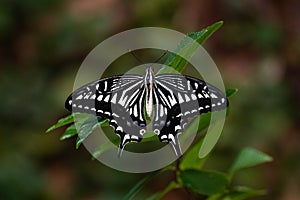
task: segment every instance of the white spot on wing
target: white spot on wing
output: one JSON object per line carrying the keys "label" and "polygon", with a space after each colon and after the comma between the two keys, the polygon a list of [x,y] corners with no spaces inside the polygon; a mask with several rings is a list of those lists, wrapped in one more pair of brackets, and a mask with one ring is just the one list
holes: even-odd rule
{"label": "white spot on wing", "polygon": [[105,112],[103,113],[109,116],[111,116],[111,113],[109,112]]}
{"label": "white spot on wing", "polygon": [[97,99],[99,101],[101,101],[103,97],[103,95],[99,95]]}
{"label": "white spot on wing", "polygon": [[192,100],[196,100],[197,98],[195,94],[191,94],[191,96]]}
{"label": "white spot on wing", "polygon": [[90,92],[86,94],[84,98],[84,99],[88,99],[90,97],[91,93],[92,92]]}
{"label": "white spot on wing", "polygon": [[185,96],[186,102],[189,102],[190,100],[190,99],[186,93]]}
{"label": "white spot on wing", "polygon": [[117,117],[118,117],[120,116],[115,113],[113,113],[112,116]]}
{"label": "white spot on wing", "polygon": [[94,94],[89,98],[92,100],[94,100],[96,98],[96,94]]}
{"label": "white spot on wing", "polygon": [[173,95],[171,96],[173,97],[169,96],[168,97],[170,101],[171,105],[172,106],[176,104],[176,101]]}
{"label": "white spot on wing", "polygon": [[[116,129],[116,131],[120,131],[123,132],[123,128],[120,126],[119,125]],[[127,135],[128,135],[129,138],[129,135],[127,133],[124,138],[124,140]]]}
{"label": "white spot on wing", "polygon": [[191,114],[189,113],[191,112],[187,111],[183,114],[186,115]]}
{"label": "white spot on wing", "polygon": [[112,103],[116,104],[117,93],[115,93],[111,100],[111,104]]}
{"label": "white spot on wing", "polygon": [[196,82],[193,84],[195,85],[195,89],[199,88],[198,87],[198,83]]}
{"label": "white spot on wing", "polygon": [[108,90],[107,89],[107,81],[105,81],[104,84],[104,91]]}
{"label": "white spot on wing", "polygon": [[184,114],[181,113],[176,116],[176,117],[180,117]]}
{"label": "white spot on wing", "polygon": [[128,97],[129,96],[125,96],[125,97],[120,99],[118,103],[123,106],[124,106],[126,101]]}
{"label": "white spot on wing", "polygon": [[160,105],[160,116],[161,118],[164,114],[164,109],[162,105]]}
{"label": "white spot on wing", "polygon": [[107,95],[104,100],[106,102],[108,102],[110,97],[110,95]]}
{"label": "white spot on wing", "polygon": [[131,139],[134,140],[138,140],[139,139],[138,136],[134,135],[131,135]]}
{"label": "white spot on wing", "polygon": [[133,113],[136,118],[138,115],[137,103],[133,108]]}
{"label": "white spot on wing", "polygon": [[167,135],[162,135],[161,138],[162,140],[167,139]]}
{"label": "white spot on wing", "polygon": [[188,79],[187,83],[187,87],[189,87],[186,89],[190,90],[190,81]]}
{"label": "white spot on wing", "polygon": [[211,98],[219,98],[213,93],[210,94]]}
{"label": "white spot on wing", "polygon": [[204,91],[202,91],[203,94],[205,98],[210,98],[210,96]]}
{"label": "white spot on wing", "polygon": [[138,132],[142,135],[146,133],[146,130],[144,129],[142,129]]}
{"label": "white spot on wing", "polygon": [[175,133],[177,130],[181,130],[181,126],[180,125],[176,125],[178,126],[175,126]]}
{"label": "white spot on wing", "polygon": [[184,101],[180,93],[178,93],[178,99],[180,104],[184,102]]}
{"label": "white spot on wing", "polygon": [[82,93],[81,95],[80,95],[75,99],[77,100],[81,100],[83,97]]}

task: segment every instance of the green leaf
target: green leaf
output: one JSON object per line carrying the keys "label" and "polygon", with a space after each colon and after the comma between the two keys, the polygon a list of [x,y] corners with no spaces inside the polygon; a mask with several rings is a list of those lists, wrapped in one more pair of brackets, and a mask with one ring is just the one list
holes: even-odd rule
{"label": "green leaf", "polygon": [[107,120],[103,120],[99,122],[98,123],[98,119],[94,116],[90,116],[89,118],[85,120],[81,126],[79,128],[78,133],[78,137],[76,143],[76,148],[78,149],[80,145],[95,129],[103,124],[106,124],[107,122]]}
{"label": "green leaf", "polygon": [[214,122],[212,122],[213,124],[209,127],[208,131],[204,137],[203,142],[200,149],[199,154],[198,153],[199,158],[203,158],[208,155],[208,154],[213,148],[217,142],[221,134],[223,127],[225,118],[219,118],[223,116],[224,116],[222,112],[227,112],[223,110],[216,113],[215,114],[215,115],[218,120]]}
{"label": "green leaf", "polygon": [[[206,39],[222,26],[223,22],[224,21],[219,21],[212,25],[198,32],[195,32],[187,34],[187,36],[183,39],[175,50],[176,53],[171,53],[171,54],[168,58],[164,64],[173,68],[180,73],[181,73],[188,62],[187,60],[180,56],[181,55],[185,57],[189,60],[193,55],[196,51],[199,46],[199,44],[203,44]],[[166,66],[159,71],[159,73],[169,73],[173,71],[170,71]],[[197,43],[193,42],[196,41]]]}
{"label": "green leaf", "polygon": [[229,88],[231,89],[226,89],[226,96],[228,97],[232,96],[238,92],[238,89],[236,88]]}
{"label": "green leaf", "polygon": [[145,199],[147,200],[157,200],[159,196],[160,193],[156,193],[152,195],[149,197]]}
{"label": "green leaf", "polygon": [[233,164],[230,169],[230,172],[235,172],[235,171],[254,166],[267,162],[270,162],[274,159],[268,155],[252,148],[244,148],[239,154]]}
{"label": "green leaf", "polygon": [[60,121],[59,119],[57,123],[53,125],[49,128],[46,130],[46,134],[47,133],[56,129],[63,126],[74,122],[73,116],[72,114],[67,116],[63,118],[60,119]]}
{"label": "green leaf", "polygon": [[198,169],[200,170],[203,166],[205,162],[207,157],[201,159],[198,157],[198,153],[202,144],[203,140],[204,139],[201,139],[189,150],[184,155],[180,163],[180,168],[181,170],[192,169]]}
{"label": "green leaf", "polygon": [[184,186],[200,194],[207,195],[211,195],[223,192],[228,184],[228,180],[226,176],[223,174],[215,172],[202,171],[196,170],[185,170],[180,173],[180,177]]}
{"label": "green leaf", "polygon": [[113,146],[110,144],[112,143],[117,145],[119,141],[119,139],[115,139],[117,140],[107,141],[107,142],[103,144],[98,147],[97,148],[92,154],[93,158],[94,159],[98,158],[100,155],[109,149],[111,149]]}
{"label": "green leaf", "polygon": [[244,200],[255,197],[262,196],[266,194],[266,191],[264,190],[257,190],[251,189],[247,187],[242,187],[240,186],[233,189],[233,190],[228,192],[224,194],[219,194],[211,196],[206,200]]}
{"label": "green leaf", "polygon": [[64,140],[76,135],[77,134],[77,130],[76,129],[75,124],[70,125],[67,129],[66,129],[64,133],[60,138],[60,140]]}
{"label": "green leaf", "polygon": [[266,194],[266,191],[264,190],[257,190],[251,189],[247,187],[236,187],[232,192],[231,190],[227,196],[226,194],[227,199],[234,200],[243,200],[255,197],[262,196]]}
{"label": "green leaf", "polygon": [[78,136],[76,140],[76,149],[78,149],[83,141],[85,139],[83,139]]}
{"label": "green leaf", "polygon": [[141,191],[143,187],[155,174],[156,173],[152,174],[151,174],[140,180],[128,193],[124,196],[122,200],[129,200],[134,199],[135,196]]}
{"label": "green leaf", "polygon": [[211,113],[204,113],[200,115],[199,123],[198,128],[198,132],[199,132],[205,129],[210,125],[211,117]]}

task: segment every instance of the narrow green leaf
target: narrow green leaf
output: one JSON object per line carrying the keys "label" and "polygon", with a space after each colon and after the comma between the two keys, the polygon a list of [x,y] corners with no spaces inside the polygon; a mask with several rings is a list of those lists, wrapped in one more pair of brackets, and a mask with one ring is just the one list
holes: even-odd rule
{"label": "narrow green leaf", "polygon": [[72,114],[67,116],[63,118],[60,119],[60,121],[59,119],[57,123],[53,125],[49,128],[46,130],[46,134],[47,133],[56,129],[63,126],[74,122],[73,116]]}
{"label": "narrow green leaf", "polygon": [[262,196],[266,194],[266,191],[264,190],[257,190],[251,189],[247,187],[243,187],[239,186],[240,187],[236,187],[232,190],[223,194],[218,194],[210,196],[207,200],[244,200],[255,197]]}
{"label": "narrow green leaf", "polygon": [[181,170],[192,169],[198,169],[200,170],[203,166],[205,162],[207,157],[201,159],[198,157],[198,153],[202,144],[203,140],[204,139],[201,139],[190,149],[184,155],[180,163],[180,168]]}
{"label": "narrow green leaf", "polygon": [[228,180],[226,176],[223,174],[215,172],[202,171],[196,170],[185,170],[180,173],[180,177],[184,186],[200,194],[207,195],[211,195],[219,193],[224,192],[228,184]]}
{"label": "narrow green leaf", "polygon": [[134,199],[135,196],[140,192],[143,187],[155,174],[151,174],[147,176],[139,181],[128,193],[124,196],[122,200],[129,200]]}
{"label": "narrow green leaf", "polygon": [[226,96],[228,97],[232,96],[238,92],[238,89],[236,88],[229,88],[231,89],[226,89]]}
{"label": "narrow green leaf", "polygon": [[236,187],[235,189],[229,192],[230,193],[226,195],[226,199],[227,198],[231,200],[243,200],[255,197],[266,195],[266,191],[264,190],[256,190],[245,187]]}
{"label": "narrow green leaf", "polygon": [[76,129],[75,124],[73,124],[71,125],[67,128],[63,134],[62,136],[61,134],[60,140],[64,140],[76,135],[77,134],[77,130]]}
{"label": "narrow green leaf", "polygon": [[159,196],[160,193],[156,193],[152,195],[149,197],[145,199],[147,200],[157,200]]}
{"label": "narrow green leaf", "polygon": [[83,141],[83,139],[78,136],[76,140],[76,146],[75,144],[76,148],[77,149],[78,149]]}
{"label": "narrow green leaf", "polygon": [[174,181],[173,181],[171,182],[170,182],[168,186],[166,186],[163,190],[148,198],[149,199],[161,200],[164,196],[172,190],[180,187],[180,185]]}
{"label": "narrow green leaf", "polygon": [[[210,37],[213,33],[221,27],[223,23],[223,21],[219,21],[212,25],[198,32],[195,32],[187,34],[187,36],[183,39],[175,50],[176,53],[171,53],[171,54],[166,61],[165,64],[166,65],[171,67],[180,73],[181,73],[188,62],[189,58],[191,58],[196,51],[199,46],[199,44],[203,44],[206,39]],[[173,72],[168,69],[168,68],[164,67],[158,72],[161,73],[168,73]],[[183,58],[183,57],[187,58],[187,60]],[[197,43],[193,42],[196,41]]]}
{"label": "narrow green leaf", "polygon": [[244,148],[239,154],[233,164],[230,169],[230,172],[235,172],[235,171],[254,166],[267,162],[270,162],[274,159],[268,155],[264,153],[259,151],[252,148]]}

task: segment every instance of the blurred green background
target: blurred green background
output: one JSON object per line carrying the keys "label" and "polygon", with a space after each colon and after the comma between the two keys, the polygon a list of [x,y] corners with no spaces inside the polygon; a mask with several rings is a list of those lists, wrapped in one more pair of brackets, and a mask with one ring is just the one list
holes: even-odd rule
{"label": "blurred green background", "polygon": [[[266,188],[269,194],[259,199],[300,200],[300,36],[300,3],[296,0],[277,1],[273,0],[250,1],[228,0],[213,1],[195,0],[157,0],[147,1],[129,0],[125,1],[109,0],[75,0],[71,1],[47,0],[34,1],[2,0],[0,4],[0,161],[0,199],[121,199],[137,181],[146,174],[129,174],[113,170],[96,161],[91,160],[90,154],[82,147],[75,149],[75,138],[64,141],[58,140],[63,128],[50,134],[44,133],[47,128],[68,113],[64,108],[64,100],[72,90],[76,73],[85,56],[98,44],[108,37],[121,31],[142,26],[156,26],[170,28],[186,33],[199,30],[219,20],[224,20],[224,26],[205,43],[205,47],[217,64],[222,74],[227,88],[239,88],[238,94],[231,98],[231,107],[222,136],[208,161],[207,169],[226,170],[241,147],[251,146],[267,153],[275,159],[272,163],[239,172],[234,180],[235,184],[245,184],[257,189]],[[160,176],[150,183],[145,192],[154,192],[164,187],[169,177]],[[175,190],[168,194],[165,199],[187,199],[187,192]]]}

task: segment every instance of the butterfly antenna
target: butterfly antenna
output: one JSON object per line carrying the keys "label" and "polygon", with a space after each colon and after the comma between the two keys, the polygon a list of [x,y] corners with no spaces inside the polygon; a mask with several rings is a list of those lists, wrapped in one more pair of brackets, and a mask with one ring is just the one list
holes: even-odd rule
{"label": "butterfly antenna", "polygon": [[154,62],[156,63],[162,59],[168,52],[168,50],[164,50],[166,51]]}
{"label": "butterfly antenna", "polygon": [[141,64],[145,63],[133,52],[134,51],[129,50],[129,54],[130,52],[136,60]]}

